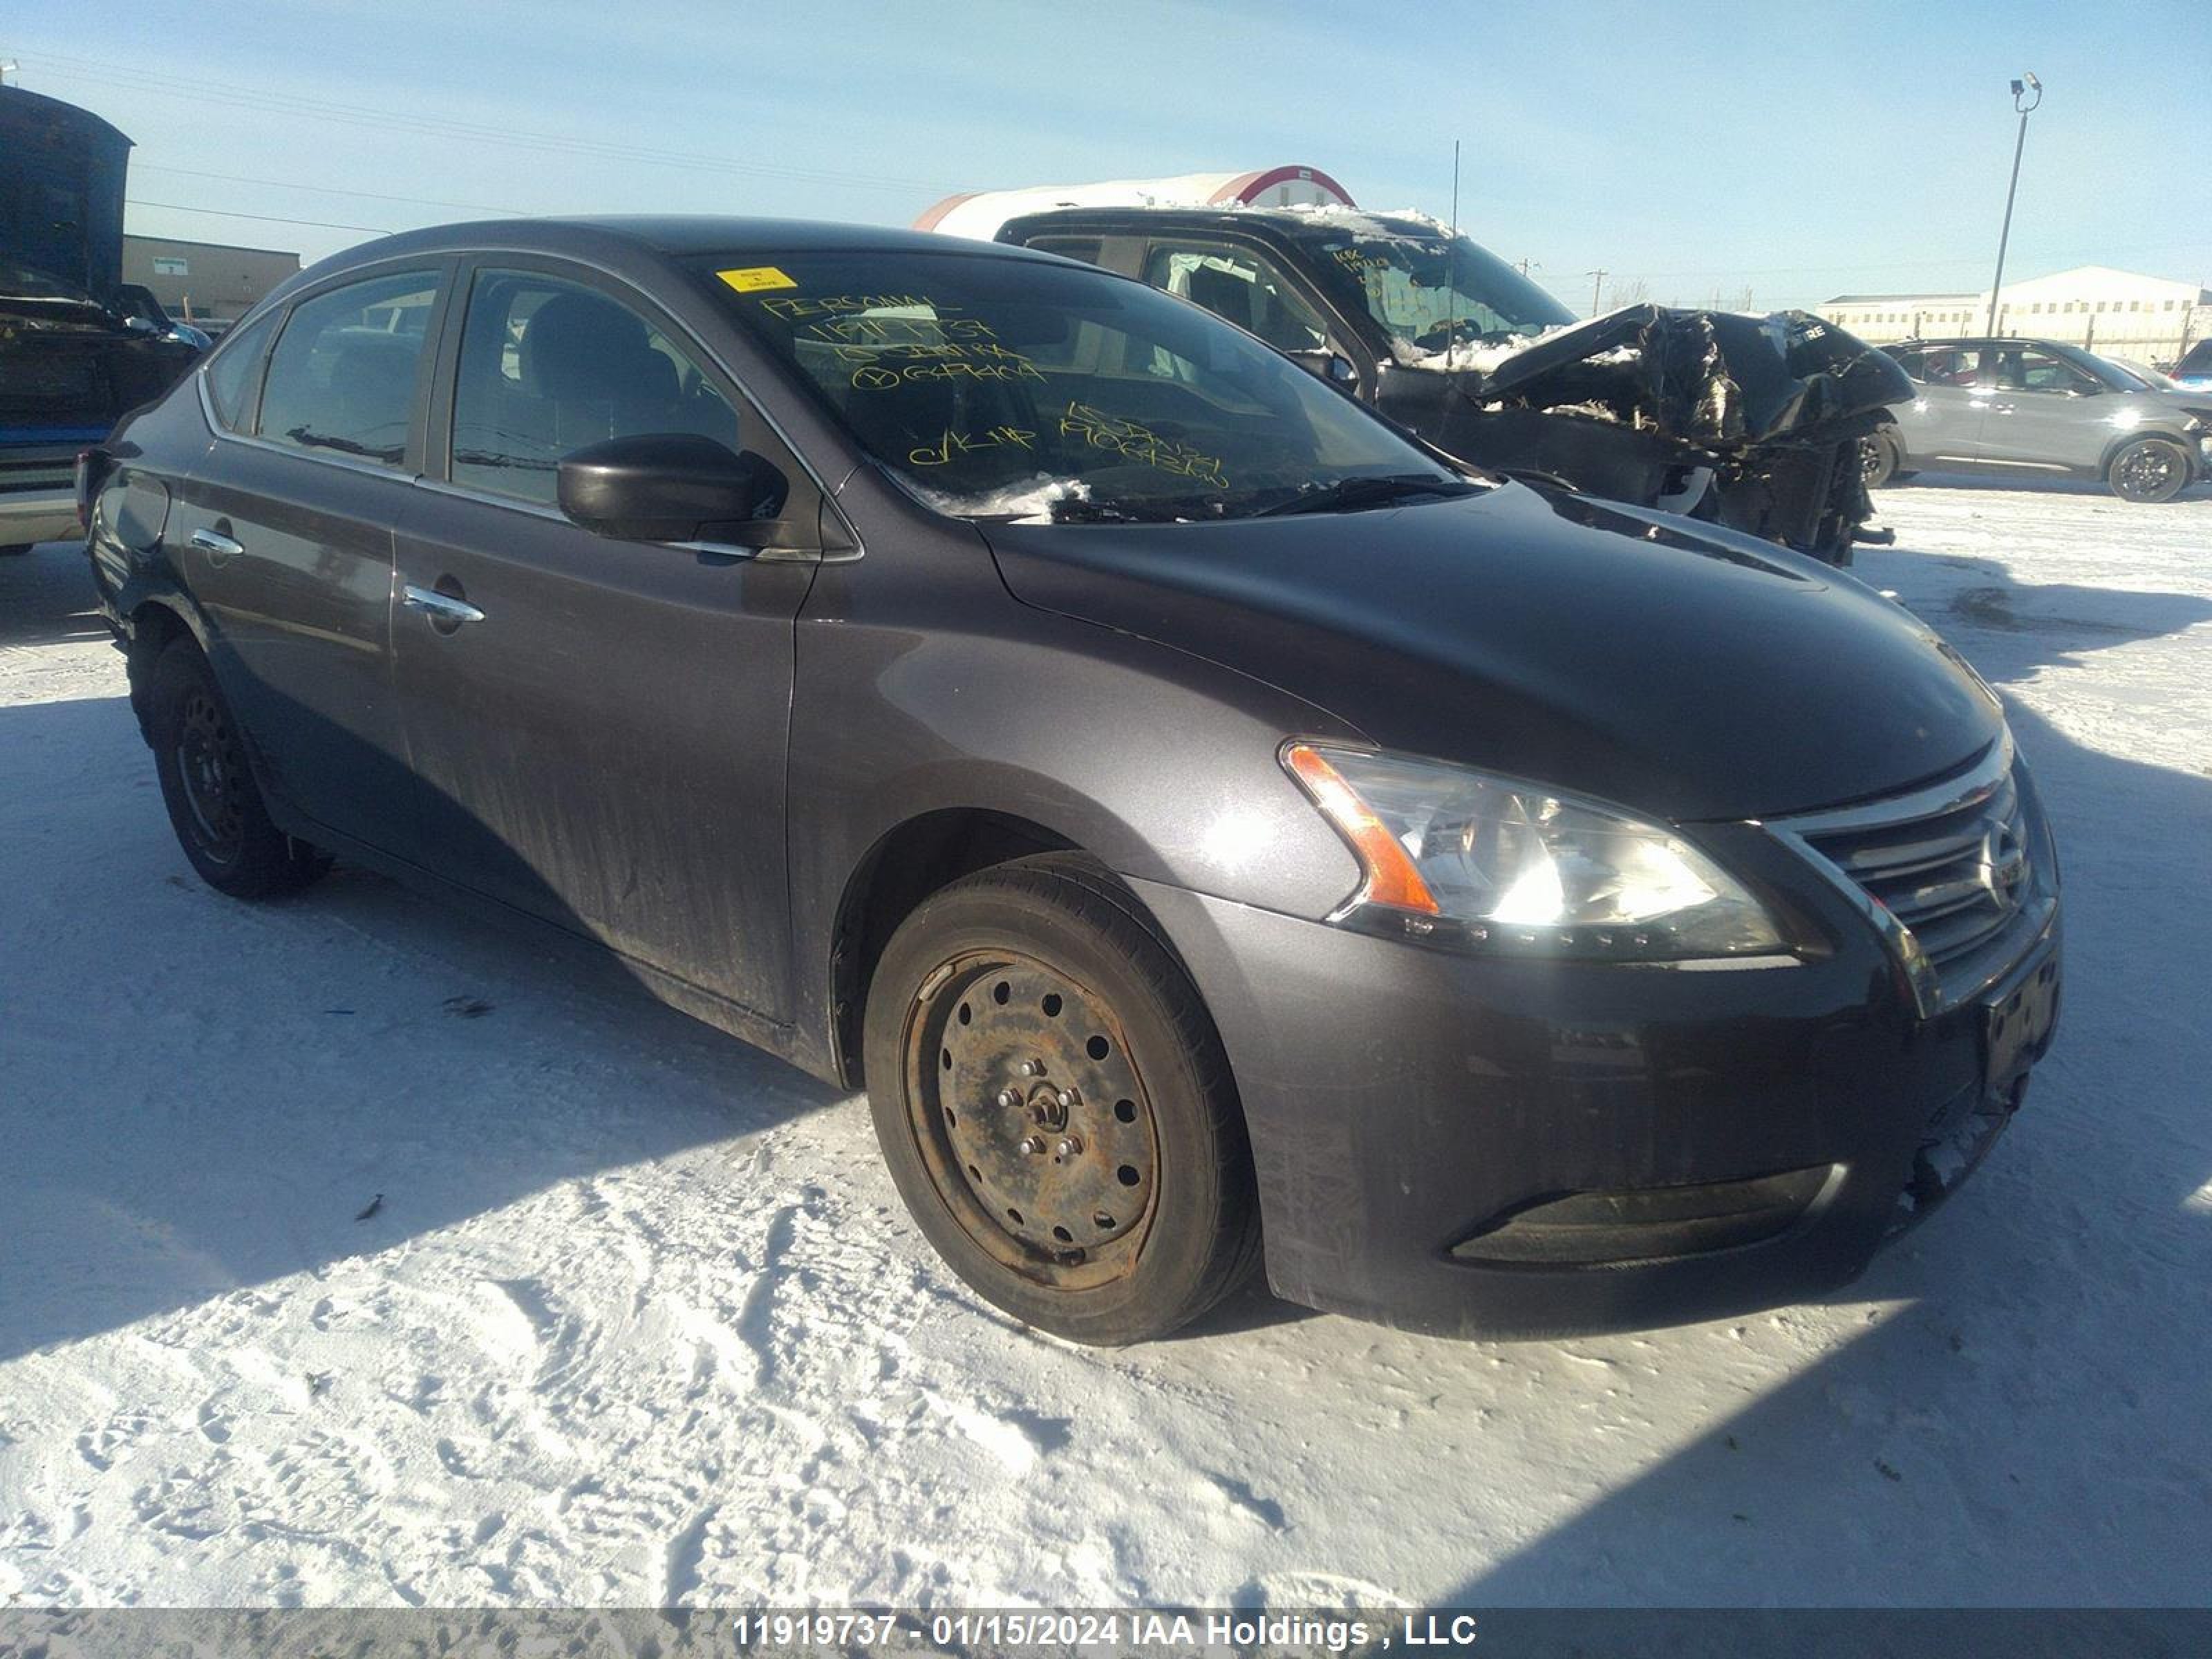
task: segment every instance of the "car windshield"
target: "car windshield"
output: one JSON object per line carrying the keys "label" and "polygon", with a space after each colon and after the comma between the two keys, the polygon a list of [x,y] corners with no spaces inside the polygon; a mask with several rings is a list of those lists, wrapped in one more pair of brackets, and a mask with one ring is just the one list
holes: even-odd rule
{"label": "car windshield", "polygon": [[91,307],[98,305],[87,293],[46,271],[10,261],[0,261],[0,295],[17,299],[68,301]]}
{"label": "car windshield", "polygon": [[1337,288],[1339,302],[1364,307],[1413,357],[1447,351],[1453,344],[1508,345],[1576,321],[1574,314],[1520,271],[1465,237],[1376,221],[1355,221],[1310,233],[1306,240],[1326,283]]}
{"label": "car windshield", "polygon": [[732,314],[818,398],[863,451],[938,511],[975,519],[1168,520],[1248,517],[1299,500],[1380,501],[1374,491],[1341,492],[1347,480],[1389,478],[1399,483],[1460,485],[1459,477],[1310,374],[1195,307],[1131,281],[1070,263],[948,251],[823,251],[699,259],[698,274]]}

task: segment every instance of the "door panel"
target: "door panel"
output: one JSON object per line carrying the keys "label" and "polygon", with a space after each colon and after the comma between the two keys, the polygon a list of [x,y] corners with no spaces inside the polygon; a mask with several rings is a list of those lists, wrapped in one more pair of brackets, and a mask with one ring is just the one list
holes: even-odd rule
{"label": "door panel", "polygon": [[1897,410],[1908,452],[1917,465],[1944,459],[1971,461],[1978,458],[1980,440],[1989,400],[1977,348],[1934,345],[1928,349],[1915,376],[1919,392],[1909,410]]}
{"label": "door panel", "polygon": [[222,442],[179,488],[165,538],[211,628],[211,666],[261,761],[264,780],[278,798],[307,817],[381,848],[394,848],[406,836],[401,823],[413,794],[391,678],[390,636],[393,559],[391,525],[411,492],[408,483],[240,443]]}
{"label": "door panel", "polygon": [[789,982],[784,793],[797,616],[815,564],[599,538],[568,521],[554,505],[560,456],[607,437],[683,430],[761,452],[793,485],[787,513],[811,523],[820,498],[750,406],[677,330],[632,291],[546,261],[492,263],[472,270],[441,354],[434,465],[452,480],[416,488],[397,528],[398,584],[420,592],[394,618],[394,658],[410,758],[422,783],[418,838],[409,855],[428,868],[775,1019],[788,1017]]}
{"label": "door panel", "polygon": [[184,486],[167,538],[210,624],[213,666],[280,802],[317,823],[390,850],[404,842],[414,799],[390,672],[394,520],[412,494],[409,476],[429,364],[428,339],[442,289],[436,266],[373,274],[307,297],[289,309],[262,368],[249,336],[216,360],[209,388],[217,419],[232,435],[218,441]]}
{"label": "door panel", "polygon": [[415,861],[511,906],[600,941],[774,1018],[787,1010],[784,794],[795,617],[814,574],[812,564],[760,562],[602,538],[556,517],[422,489],[403,515],[397,535],[401,580],[453,596],[483,613],[472,623],[402,608],[395,623],[395,665],[405,700],[409,750],[424,795]]}
{"label": "door panel", "polygon": [[2028,467],[2094,469],[2112,429],[2099,419],[2118,401],[2118,394],[2103,395],[2102,385],[2083,370],[2032,345],[2000,345],[1988,349],[1991,394],[1990,412],[1983,428],[1981,453],[1984,459]]}

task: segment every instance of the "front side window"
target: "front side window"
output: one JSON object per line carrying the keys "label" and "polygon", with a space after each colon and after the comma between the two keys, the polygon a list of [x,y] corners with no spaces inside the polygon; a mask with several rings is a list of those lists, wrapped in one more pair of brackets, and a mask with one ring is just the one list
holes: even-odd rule
{"label": "front side window", "polygon": [[689,351],[633,310],[592,288],[537,271],[486,270],[477,271],[471,286],[456,373],[451,456],[452,482],[541,504],[556,504],[559,460],[579,448],[611,438],[663,433],[698,434],[738,449],[738,417]]}
{"label": "front side window", "polygon": [[1455,483],[1456,476],[1310,373],[1201,311],[1138,283],[1079,266],[948,250],[848,250],[698,259],[697,280],[840,423],[857,447],[938,510],[963,516],[1168,520],[1247,516],[1352,478],[1381,477]]}
{"label": "front side window", "polygon": [[1149,285],[1188,300],[1285,352],[1310,352],[1327,349],[1328,325],[1268,262],[1251,253],[1214,244],[1154,245],[1147,252],[1143,277]]}
{"label": "front side window", "polygon": [[438,290],[435,273],[415,272],[376,277],[347,285],[301,302],[294,308],[270,357],[256,427],[260,437],[300,447],[397,466],[404,456],[427,324]]}
{"label": "front side window", "polygon": [[206,385],[217,419],[228,430],[247,431],[252,428],[263,363],[281,312],[271,312],[240,330],[222,343],[206,368]]}
{"label": "front side window", "polygon": [[2095,388],[2097,382],[2087,371],[2034,348],[2004,347],[1995,349],[1996,388],[2002,391],[2051,393],[2077,392]]}
{"label": "front side window", "polygon": [[1304,236],[1325,287],[1334,287],[1339,303],[1364,307],[1398,343],[1400,357],[1413,361],[1460,345],[1510,345],[1576,321],[1573,314],[1522,273],[1464,236],[1455,238],[1442,229],[1430,231],[1418,222],[1382,222],[1351,215],[1342,223],[1324,222]]}

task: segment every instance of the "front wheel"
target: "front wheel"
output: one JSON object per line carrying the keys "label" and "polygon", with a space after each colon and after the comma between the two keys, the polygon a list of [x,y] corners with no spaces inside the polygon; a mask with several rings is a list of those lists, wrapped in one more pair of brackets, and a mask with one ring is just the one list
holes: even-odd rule
{"label": "front wheel", "polygon": [[2161,503],[2176,496],[2190,480],[2189,456],[2178,443],[2163,438],[2148,437],[2128,445],[2114,456],[2106,471],[2107,483],[2116,495],[2130,502]]}
{"label": "front wheel", "polygon": [[960,880],[927,900],[894,933],[874,974],[867,1000],[864,1059],[874,1125],[891,1175],[916,1223],[945,1262],[984,1298],[1024,1322],[1077,1342],[1115,1346],[1163,1336],[1196,1317],[1245,1280],[1258,1260],[1258,1215],[1243,1121],[1220,1044],[1197,993],[1133,898],[1096,866],[1074,855],[1052,854],[1001,866]]}
{"label": "front wheel", "polygon": [[211,886],[234,897],[260,898],[301,889],[319,878],[331,866],[326,853],[282,833],[271,821],[246,757],[240,732],[205,659],[191,641],[179,638],[167,646],[155,663],[148,689],[148,724],[163,800],[179,841],[197,872]]}

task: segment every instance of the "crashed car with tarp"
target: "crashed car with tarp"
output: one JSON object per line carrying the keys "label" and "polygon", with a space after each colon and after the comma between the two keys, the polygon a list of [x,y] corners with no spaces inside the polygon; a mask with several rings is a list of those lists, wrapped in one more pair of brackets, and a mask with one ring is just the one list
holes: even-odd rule
{"label": "crashed car with tarp", "polygon": [[1249,205],[1235,199],[1186,208],[1150,200],[1032,208],[1044,191],[1006,193],[1018,211],[992,222],[989,197],[967,197],[935,228],[1081,258],[1178,294],[1237,323],[1446,453],[1477,467],[1674,511],[1749,532],[1837,564],[1849,563],[1854,542],[1888,539],[1869,526],[1873,510],[1863,477],[1865,441],[1911,388],[1888,357],[1832,325],[1802,311],[1756,316],[1638,303],[1583,322],[1522,271],[1436,221],[1415,213],[1369,214],[1339,198]]}
{"label": "crashed car with tarp", "polygon": [[171,323],[152,295],[120,280],[125,174],[131,140],[91,112],[17,88],[0,86],[0,552],[21,552],[37,542],[80,534],[73,471],[79,452],[106,437],[123,414],[160,396],[188,369],[204,343]]}

